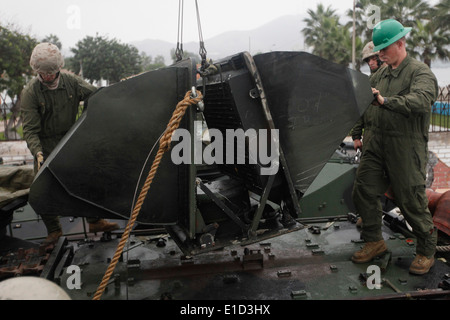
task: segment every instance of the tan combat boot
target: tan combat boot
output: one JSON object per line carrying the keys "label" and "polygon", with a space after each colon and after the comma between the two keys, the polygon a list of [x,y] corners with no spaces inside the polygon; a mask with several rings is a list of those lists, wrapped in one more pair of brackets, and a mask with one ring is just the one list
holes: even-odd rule
{"label": "tan combat boot", "polygon": [[435,261],[434,257],[428,258],[425,256],[418,254],[417,254],[410,267],[409,272],[415,274],[422,275],[428,273],[431,267],[434,265]]}
{"label": "tan combat boot", "polygon": [[363,224],[362,218],[360,217],[359,217],[356,222],[356,227],[358,228],[362,228]]}
{"label": "tan combat boot", "polygon": [[47,246],[56,244],[56,243],[58,240],[62,235],[62,230],[56,230],[58,231],[54,231],[48,234],[47,238],[45,239],[41,245],[42,246],[46,247]]}
{"label": "tan combat boot", "polygon": [[100,220],[94,223],[89,223],[89,232],[93,233],[100,232],[106,232],[113,231],[119,229],[119,225],[116,223],[111,223],[104,219],[100,219]]}
{"label": "tan combat boot", "polygon": [[364,263],[370,261],[374,258],[382,254],[386,251],[387,251],[387,247],[383,239],[379,241],[373,242],[367,242],[362,249],[354,253],[352,257],[352,261],[356,263]]}

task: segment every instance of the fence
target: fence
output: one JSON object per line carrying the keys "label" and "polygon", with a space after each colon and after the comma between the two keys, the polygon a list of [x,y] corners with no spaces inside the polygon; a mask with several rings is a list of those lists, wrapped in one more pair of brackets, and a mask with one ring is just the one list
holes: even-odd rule
{"label": "fence", "polygon": [[0,128],[0,141],[22,140],[21,133],[22,133],[21,120],[19,115],[18,106],[14,107],[12,103],[6,103],[5,100],[0,97],[0,103],[1,101],[0,108],[1,115]]}
{"label": "fence", "polygon": [[430,127],[430,132],[450,132],[450,97],[449,93],[450,89],[450,85],[448,85],[443,87],[439,88],[439,93],[438,98],[432,108],[432,113]]}
{"label": "fence", "polygon": [[[1,101],[0,110],[2,117],[0,123],[0,141],[7,141],[22,140],[22,124],[18,110],[18,106],[14,106],[10,103],[6,103],[5,100],[0,98]],[[439,92],[438,99],[432,107],[432,112],[430,126],[430,132],[450,132],[450,85],[449,85],[439,88]]]}

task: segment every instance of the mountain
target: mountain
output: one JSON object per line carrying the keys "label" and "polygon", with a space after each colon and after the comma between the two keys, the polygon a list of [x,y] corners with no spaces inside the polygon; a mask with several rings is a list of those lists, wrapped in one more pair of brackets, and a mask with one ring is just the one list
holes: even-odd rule
{"label": "mountain", "polygon": [[160,40],[147,39],[139,41],[129,43],[134,46],[141,52],[145,52],[149,56],[150,56],[154,59],[156,56],[161,55],[165,58],[165,64],[167,65],[171,64],[171,60],[170,51],[176,48],[176,43],[171,43],[166,41]]}
{"label": "mountain", "polygon": [[[305,51],[304,37],[301,31],[306,24],[303,22],[304,16],[298,15],[286,15],[278,18],[253,30],[237,31],[228,31],[209,39],[205,39],[204,43],[208,58],[217,60],[242,51],[248,51],[253,55],[259,53],[271,51]],[[166,65],[170,65],[172,61],[170,54],[171,49],[176,49],[176,43],[158,40],[147,39],[130,43],[135,46],[140,52],[144,52],[154,58],[158,55],[164,56]],[[199,42],[183,43],[183,50],[197,54],[199,51]]]}

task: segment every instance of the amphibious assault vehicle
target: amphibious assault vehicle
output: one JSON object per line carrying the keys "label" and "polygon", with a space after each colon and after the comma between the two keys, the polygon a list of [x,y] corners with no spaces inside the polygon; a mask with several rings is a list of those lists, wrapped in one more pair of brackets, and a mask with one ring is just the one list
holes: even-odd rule
{"label": "amphibious assault vehicle", "polygon": [[[0,245],[0,275],[4,280],[18,275],[45,278],[61,287],[72,299],[137,300],[210,300],[433,299],[448,299],[450,292],[450,275],[447,226],[439,228],[441,249],[431,272],[423,276],[409,274],[408,269],[415,252],[415,238],[392,199],[384,197],[383,234],[389,248],[388,253],[366,264],[354,264],[349,257],[363,245],[356,223],[358,216],[351,201],[351,191],[360,155],[343,141],[373,99],[368,76],[305,52],[272,52],[252,56],[245,51],[198,68],[191,59],[182,60],[171,66],[141,74],[97,91],[90,97],[80,118],[47,160],[34,179],[28,192],[14,196],[2,207],[3,235]],[[39,244],[47,232],[39,218],[41,214],[61,216],[65,233],[55,246],[44,248]],[[118,221],[123,229],[109,233],[93,234],[86,231],[85,217],[99,217]],[[180,101],[186,103],[185,113],[174,117],[179,123],[161,159],[157,157],[163,136],[172,128],[167,123],[179,109]],[[32,165],[14,168],[24,174],[32,174]]]}

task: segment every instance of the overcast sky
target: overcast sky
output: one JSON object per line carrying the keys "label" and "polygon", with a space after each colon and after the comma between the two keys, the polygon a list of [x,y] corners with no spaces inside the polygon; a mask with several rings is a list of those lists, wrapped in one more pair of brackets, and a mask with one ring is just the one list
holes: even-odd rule
{"label": "overcast sky", "polygon": [[[19,27],[23,32],[31,34],[39,40],[50,34],[56,34],[62,43],[64,52],[69,52],[77,43],[88,35],[94,37],[97,33],[110,39],[114,38],[124,43],[152,39],[164,40],[175,44],[177,40],[178,6],[180,0],[24,0],[0,0],[0,25],[12,23]],[[225,32],[230,31],[253,30],[283,15],[302,15],[306,17],[308,9],[316,10],[317,4],[321,3],[326,7],[331,6],[343,19],[347,10],[353,8],[353,0],[198,0],[202,31],[206,47],[208,39]],[[184,21],[183,44],[192,41],[198,42],[198,34],[195,7],[195,0],[184,0]],[[448,70],[445,69],[439,77],[446,85],[450,79]],[[440,0],[425,0],[432,5],[437,4]]]}
{"label": "overcast sky", "polygon": [[[177,39],[178,8],[179,0],[43,0],[36,1],[28,0],[1,0],[0,13],[0,22],[5,23],[13,23],[21,27],[22,31],[28,32],[40,39],[52,33],[57,35],[66,49],[73,46],[87,35],[95,36],[96,33],[109,38],[115,38],[126,43],[147,39],[158,39],[176,43]],[[198,0],[202,32],[205,40],[227,31],[238,30],[251,30],[279,17],[285,15],[305,15],[308,9],[315,10],[318,3],[330,6],[343,16],[345,12],[353,7],[353,0],[315,0],[311,1],[291,0]],[[195,0],[184,0],[184,21],[183,42],[198,41],[198,35],[195,6]]]}

